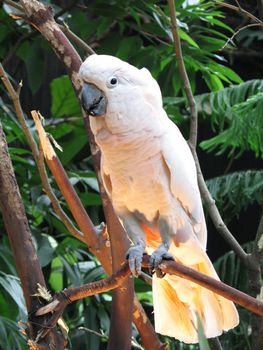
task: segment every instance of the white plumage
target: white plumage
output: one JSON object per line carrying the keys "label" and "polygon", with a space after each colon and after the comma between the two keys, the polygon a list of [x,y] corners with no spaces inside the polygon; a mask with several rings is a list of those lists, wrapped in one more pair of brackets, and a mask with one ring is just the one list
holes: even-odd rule
{"label": "white plumage", "polygon": [[[189,148],[176,125],[171,122],[163,109],[161,93],[158,85],[146,68],[139,69],[112,56],[100,55],[92,55],[81,65],[80,76],[85,83],[93,84],[103,92],[107,101],[107,107],[105,115],[90,118],[91,127],[102,154],[101,163],[102,178],[107,192],[120,219],[131,234],[130,236],[136,246],[139,235],[135,228],[140,228],[145,236],[145,249],[150,254],[158,248],[163,241],[171,239],[169,250],[176,260],[214,278],[218,278],[211,262],[205,252],[207,235],[203,210],[197,180],[195,165]],[[153,275],[153,291],[155,326],[157,332],[174,337],[187,343],[198,342],[196,312],[200,315],[207,337],[215,337],[238,324],[238,315],[233,303],[195,284],[178,277],[166,275],[162,280]],[[125,225],[125,218],[129,218],[129,225]]]}

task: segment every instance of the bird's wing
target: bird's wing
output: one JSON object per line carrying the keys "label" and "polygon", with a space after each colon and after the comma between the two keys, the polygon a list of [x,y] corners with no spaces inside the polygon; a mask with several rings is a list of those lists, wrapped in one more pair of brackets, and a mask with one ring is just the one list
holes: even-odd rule
{"label": "bird's wing", "polygon": [[171,191],[173,195],[181,205],[191,220],[194,231],[202,244],[205,248],[207,236],[206,227],[202,205],[200,194],[197,181],[196,170],[195,164],[189,147],[176,125],[169,120],[168,124],[167,133],[163,136],[162,143],[162,153],[163,159],[169,171]]}

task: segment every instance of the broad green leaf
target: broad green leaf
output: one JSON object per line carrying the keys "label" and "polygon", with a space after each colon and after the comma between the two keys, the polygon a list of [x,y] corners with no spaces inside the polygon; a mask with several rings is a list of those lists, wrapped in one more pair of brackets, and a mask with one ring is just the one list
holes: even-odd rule
{"label": "broad green leaf", "polygon": [[178,28],[179,34],[181,39],[186,41],[191,45],[194,47],[199,48],[198,44],[184,31],[180,28]]}
{"label": "broad green leaf", "polygon": [[51,82],[51,91],[52,103],[51,107],[52,117],[73,116],[79,116],[81,113],[79,104],[68,76],[62,76],[55,79]]}
{"label": "broad green leaf", "polygon": [[13,300],[17,305],[22,316],[23,316],[24,318],[27,313],[24,298],[22,289],[18,278],[12,275],[6,274],[0,271],[0,284],[5,290],[12,298]]}
{"label": "broad green leaf", "polygon": [[43,78],[44,66],[43,52],[40,46],[40,42],[35,41],[29,46],[28,55],[26,61],[26,65],[28,76],[29,85],[33,94],[35,94],[39,89],[42,83]]}

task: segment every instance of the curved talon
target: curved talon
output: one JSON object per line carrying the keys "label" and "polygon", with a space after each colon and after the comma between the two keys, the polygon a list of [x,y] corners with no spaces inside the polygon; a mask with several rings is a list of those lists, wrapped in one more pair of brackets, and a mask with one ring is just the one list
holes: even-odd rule
{"label": "curved talon", "polygon": [[130,247],[126,255],[128,260],[130,269],[133,275],[133,276],[138,277],[139,274],[140,276],[141,271],[141,267],[142,259],[144,252],[144,250],[141,245],[136,245]]}
{"label": "curved talon", "polygon": [[165,248],[162,244],[160,247],[153,252],[150,258],[150,269],[151,273],[154,273],[155,272],[157,277],[159,278],[163,278],[165,275],[161,270],[159,267],[159,266],[163,259],[164,260],[174,260],[174,259],[173,255],[168,252],[166,246]]}

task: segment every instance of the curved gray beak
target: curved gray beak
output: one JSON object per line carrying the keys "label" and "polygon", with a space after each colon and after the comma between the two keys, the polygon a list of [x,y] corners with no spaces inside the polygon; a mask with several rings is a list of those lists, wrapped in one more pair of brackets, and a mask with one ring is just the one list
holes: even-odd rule
{"label": "curved gray beak", "polygon": [[94,117],[99,116],[105,115],[106,111],[107,104],[107,100],[105,96],[102,91],[98,89],[95,85],[87,83],[84,83],[81,93],[81,101],[83,109],[90,115]]}

